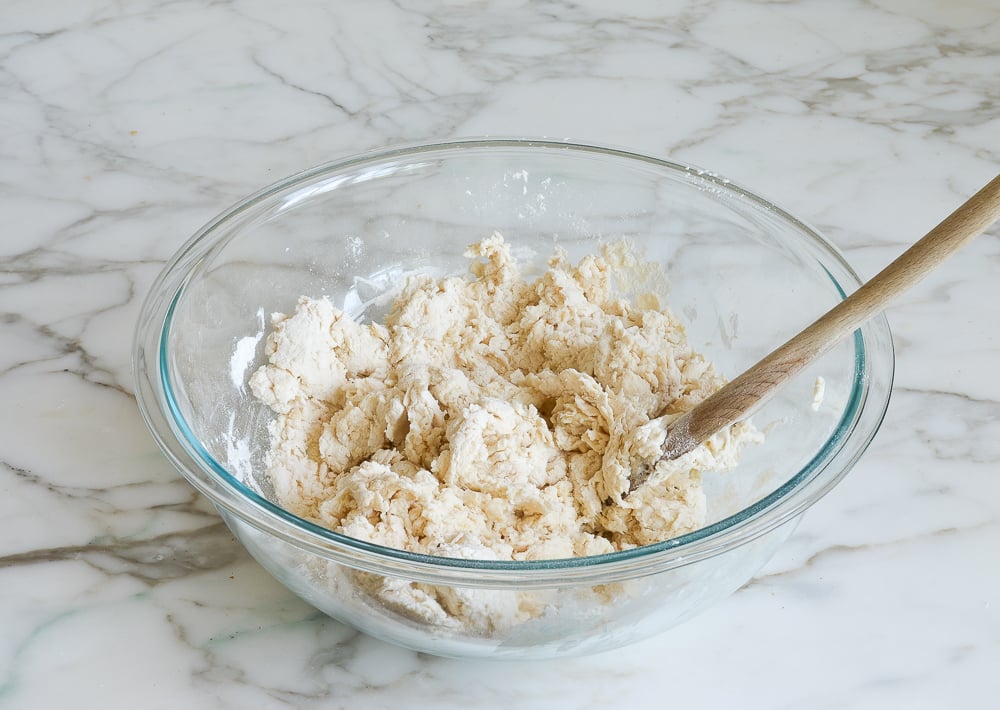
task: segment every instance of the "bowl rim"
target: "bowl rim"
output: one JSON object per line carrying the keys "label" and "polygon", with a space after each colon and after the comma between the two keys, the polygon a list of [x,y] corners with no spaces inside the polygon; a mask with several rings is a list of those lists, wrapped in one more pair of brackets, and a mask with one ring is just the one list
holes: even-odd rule
{"label": "bowl rim", "polygon": [[[221,510],[232,514],[255,529],[332,561],[367,571],[434,583],[525,587],[591,583],[638,577],[689,564],[747,543],[798,517],[845,477],[876,434],[888,407],[894,370],[892,341],[885,315],[876,316],[854,333],[855,375],[848,403],[831,436],[816,455],[780,486],[746,508],[695,531],[654,544],[594,556],[525,561],[500,561],[439,557],[392,548],[348,537],[288,512],[246,486],[210,455],[188,426],[174,396],[168,372],[168,334],[174,311],[193,270],[217,244],[212,238],[220,227],[276,196],[316,180],[365,165],[469,149],[525,151],[530,153],[565,151],[645,164],[675,174],[748,202],[787,223],[829,259],[856,288],[862,282],[838,250],[815,229],[763,197],[715,173],[687,164],[603,145],[530,138],[502,138],[490,137],[407,144],[369,151],[324,163],[277,181],[238,202],[209,221],[182,245],[154,282],[141,308],[134,336],[132,364],[139,410],[160,449],[185,478]],[[873,363],[868,343],[886,348],[887,356]],[[823,264],[842,299],[846,289]]]}

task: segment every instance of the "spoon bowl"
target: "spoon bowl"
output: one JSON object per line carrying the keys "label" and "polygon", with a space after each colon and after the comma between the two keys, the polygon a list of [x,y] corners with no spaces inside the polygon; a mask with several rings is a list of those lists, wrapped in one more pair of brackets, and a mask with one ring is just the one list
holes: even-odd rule
{"label": "spoon bowl", "polygon": [[[653,292],[685,322],[689,341],[724,373],[739,372],[861,284],[842,256],[811,228],[753,192],[697,168],[614,149],[531,140],[490,139],[400,148],[347,158],[292,176],[249,197],[207,224],[184,245],[156,281],[138,319],[134,354],[137,400],[155,438],[182,475],[214,504],[239,541],[282,583],[323,612],[370,634],[413,649],[440,655],[511,659],[564,657],[609,650],[661,632],[709,607],[747,582],[785,540],[801,515],[846,475],[875,435],[887,405],[893,370],[892,346],[885,318],[876,317],[808,367],[759,410],[754,420],[768,433],[766,446],[748,447],[737,471],[704,476],[706,525],[692,534],[602,556],[533,561],[512,561],[423,556],[350,538],[296,516],[278,506],[265,469],[272,413],[251,395],[245,379],[263,362],[267,313],[293,310],[299,295],[325,296],[360,320],[382,318],[387,297],[409,272],[440,276],[464,273],[465,247],[498,229],[535,274],[558,246],[574,261],[624,237],[633,242],[640,258],[660,266],[660,277],[620,284],[625,294]],[[817,412],[810,406],[816,375],[826,378],[826,398]]]}

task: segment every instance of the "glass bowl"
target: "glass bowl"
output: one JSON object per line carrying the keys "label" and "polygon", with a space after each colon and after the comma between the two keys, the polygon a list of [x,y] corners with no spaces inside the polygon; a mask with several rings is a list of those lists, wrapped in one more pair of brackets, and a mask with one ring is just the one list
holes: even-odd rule
{"label": "glass bowl", "polygon": [[[704,528],[664,542],[605,555],[544,561],[488,561],[417,555],[346,537],[290,514],[277,505],[263,465],[272,413],[250,394],[246,379],[262,363],[268,313],[292,311],[299,295],[324,296],[359,319],[380,317],[379,298],[396,288],[407,273],[465,274],[464,248],[498,230],[521,256],[542,265],[558,245],[575,261],[607,242],[628,238],[643,258],[658,263],[668,277],[663,300],[684,320],[691,344],[731,378],[828,309],[861,283],[842,256],[814,230],[766,200],[707,171],[619,150],[538,140],[489,139],[397,148],[336,161],[285,179],[232,207],[192,236],[159,276],[142,309],[135,339],[134,366],[139,407],[160,448],[194,487],[211,500],[242,545],[278,580],[316,608],[370,635],[416,650],[444,656],[519,659],[579,655],[612,649],[662,632],[723,598],[747,582],[784,542],[805,510],[841,480],[875,436],[887,406],[893,371],[893,350],[886,320],[878,316],[800,375],[754,415],[754,423],[768,435],[764,444],[747,447],[739,466],[730,472],[704,474],[709,518]],[[380,590],[402,585],[486,614],[486,623],[467,623],[460,615],[423,615],[393,603]],[[502,612],[527,600],[533,613],[512,623]],[[826,384],[821,404],[813,399],[818,376]]]}

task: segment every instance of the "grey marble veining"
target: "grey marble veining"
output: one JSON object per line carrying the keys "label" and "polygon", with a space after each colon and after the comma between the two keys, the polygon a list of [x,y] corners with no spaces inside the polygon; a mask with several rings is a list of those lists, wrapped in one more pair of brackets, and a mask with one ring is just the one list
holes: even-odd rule
{"label": "grey marble veining", "polygon": [[994,228],[902,299],[889,313],[897,350],[896,388],[882,431],[855,470],[807,515],[791,540],[759,577],[715,609],[656,639],[614,653],[563,662],[495,665],[424,657],[365,637],[313,611],[264,573],[158,451],[136,411],[129,368],[131,335],[141,300],[166,259],[203,223],[246,193],[310,165],[382,145],[473,135],[532,135],[612,144],[698,164],[749,186],[823,230],[868,277],[999,171],[1000,149],[1000,8],[994,0],[877,0],[752,2],[717,0],[433,3],[427,0],[358,3],[8,2],[0,20],[0,402],[0,708],[143,708],[638,707],[882,708],[991,707],[1000,689],[1000,476],[1000,333],[996,326],[1000,237]]}

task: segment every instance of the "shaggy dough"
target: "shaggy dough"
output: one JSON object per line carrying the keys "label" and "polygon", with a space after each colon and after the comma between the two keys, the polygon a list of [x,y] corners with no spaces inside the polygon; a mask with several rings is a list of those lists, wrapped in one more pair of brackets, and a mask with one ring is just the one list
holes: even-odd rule
{"label": "shaggy dough", "polygon": [[[521,276],[508,246],[497,233],[468,249],[471,276],[439,279],[419,275],[407,281],[384,323],[360,324],[325,299],[300,298],[294,314],[274,314],[266,346],[268,362],[251,376],[251,391],[277,413],[266,465],[279,503],[293,513],[354,538],[419,553],[480,560],[537,560],[602,554],[668,539],[703,526],[706,513],[700,472],[734,467],[742,444],[762,437],[749,423],[738,423],[679,459],[657,464],[646,486],[628,494],[629,471],[656,460],[669,423],[724,384],[707,359],[692,350],[676,317],[649,294],[627,301],[614,290],[615,277],[647,282],[656,267],[637,262],[622,242],[574,266],[558,251],[541,277],[529,282]],[[436,586],[339,569],[332,572],[331,583],[348,584],[390,611],[444,629],[489,636],[548,612],[538,593]]]}
{"label": "shaggy dough", "polygon": [[558,252],[542,276],[530,283],[523,279],[504,239],[497,234],[469,248],[472,276],[439,279],[419,275],[408,280],[385,322],[360,325],[325,299],[301,298],[293,315],[274,314],[265,350],[269,361],[250,378],[251,391],[277,413],[267,465],[279,503],[291,512],[354,538],[425,554],[497,560],[536,560],[600,554],[660,541],[698,528],[706,519],[700,472],[734,467],[741,444],[760,437],[750,424],[739,423],[678,460],[658,464],[647,485],[628,495],[629,471],[656,458],[668,423],[724,384],[707,359],[690,349],[678,319],[649,295],[629,304],[613,290],[613,267],[630,261],[622,245],[572,265]]}

